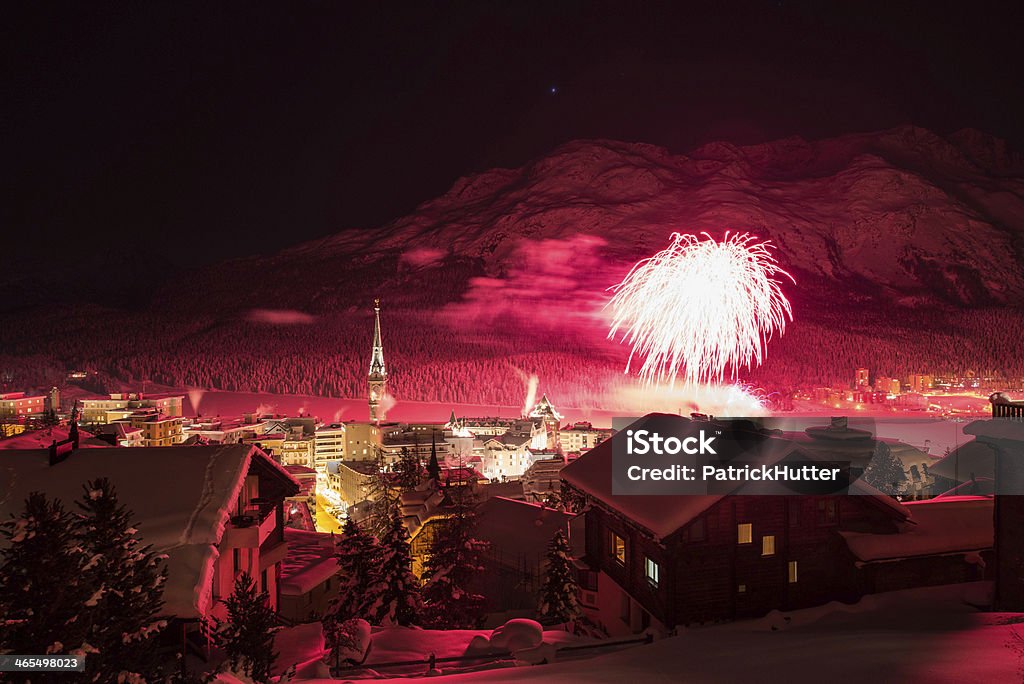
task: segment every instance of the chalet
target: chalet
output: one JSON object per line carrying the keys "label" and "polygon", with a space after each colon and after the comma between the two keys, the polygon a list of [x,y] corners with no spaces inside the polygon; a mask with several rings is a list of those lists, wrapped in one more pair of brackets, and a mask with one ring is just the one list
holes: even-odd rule
{"label": "chalet", "polygon": [[539,591],[542,584],[547,547],[557,530],[567,534],[571,514],[538,504],[498,497],[492,497],[478,505],[475,537],[490,544],[484,555],[484,572],[480,574],[482,593],[487,599],[488,624],[498,625],[513,617],[535,618]]}
{"label": "chalet", "polygon": [[1020,582],[1024,541],[1024,469],[1021,465],[1024,461],[1024,401],[1010,399],[1005,393],[996,393],[990,397],[993,419],[976,421],[964,427],[964,432],[975,436],[975,440],[988,446],[995,455],[993,468],[995,499],[995,585],[994,608],[1005,611],[1024,611],[1024,583]]}
{"label": "chalet", "polygon": [[299,491],[296,482],[257,447],[238,445],[224,446],[109,448],[74,449],[53,459],[47,449],[5,451],[0,476],[0,519],[19,514],[29,492],[39,491],[71,508],[86,481],[103,476],[112,482],[122,503],[133,512],[142,539],[156,551],[167,555],[168,579],[164,594],[166,616],[194,625],[201,620],[226,615],[221,600],[230,594],[236,575],[247,570],[258,583],[258,589],[268,591],[272,608],[279,606],[279,579],[286,552],[283,523],[283,501]]}
{"label": "chalet", "polygon": [[317,619],[325,614],[329,605],[338,596],[338,582],[335,576],[338,566],[335,556],[334,535],[294,529],[285,529],[284,536],[288,550],[281,567],[280,584],[280,614],[287,620],[295,622],[305,622]]}
{"label": "chalet", "polygon": [[[613,496],[612,491],[612,446],[626,438],[623,430],[561,470],[563,498],[583,513],[583,539],[573,539],[581,554],[581,600],[590,616],[612,634],[634,632],[651,628],[668,631],[679,625],[761,616],[774,609],[789,610],[822,604],[834,600],[852,602],[867,592],[975,579],[983,566],[976,558],[990,550],[991,529],[982,526],[971,539],[941,540],[944,515],[934,508],[928,534],[915,533],[915,511],[856,479],[850,486],[848,495],[764,495],[753,485],[737,483],[731,490],[714,494]],[[813,434],[802,440],[785,438],[780,432],[755,434],[776,463],[785,458],[821,459],[825,450]],[[637,430],[653,418],[680,420],[680,429],[689,429],[691,421],[678,417],[648,416],[629,426]],[[718,422],[715,427],[722,430],[757,430],[754,426]],[[916,545],[908,544],[901,555],[889,552],[913,537],[926,539]],[[889,543],[883,552],[872,546],[880,539]],[[984,519],[984,512],[973,511],[977,519]],[[814,449],[804,446],[813,439]]]}

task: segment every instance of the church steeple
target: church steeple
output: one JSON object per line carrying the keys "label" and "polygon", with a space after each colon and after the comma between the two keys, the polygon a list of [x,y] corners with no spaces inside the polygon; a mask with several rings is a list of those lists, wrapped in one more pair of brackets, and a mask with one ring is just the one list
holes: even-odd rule
{"label": "church steeple", "polygon": [[374,305],[375,319],[371,358],[368,377],[370,420],[376,422],[385,419],[386,410],[381,408],[380,404],[386,393],[387,374],[384,360],[380,326],[380,299],[374,299]]}

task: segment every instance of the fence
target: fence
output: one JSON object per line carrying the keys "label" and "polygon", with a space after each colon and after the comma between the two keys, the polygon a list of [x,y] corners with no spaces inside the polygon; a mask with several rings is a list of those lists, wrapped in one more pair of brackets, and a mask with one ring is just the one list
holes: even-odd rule
{"label": "fence", "polygon": [[[514,653],[510,651],[500,651],[492,653],[477,655],[450,656],[439,658],[431,654],[424,658],[378,663],[351,665],[331,668],[332,677],[367,669],[377,670],[402,667],[425,666],[424,675],[435,669],[438,663],[477,662],[484,664],[514,657]],[[650,633],[641,637],[626,640],[612,641],[605,641],[597,643],[564,646],[556,649],[556,653],[573,652],[604,648],[652,643],[653,637]]]}

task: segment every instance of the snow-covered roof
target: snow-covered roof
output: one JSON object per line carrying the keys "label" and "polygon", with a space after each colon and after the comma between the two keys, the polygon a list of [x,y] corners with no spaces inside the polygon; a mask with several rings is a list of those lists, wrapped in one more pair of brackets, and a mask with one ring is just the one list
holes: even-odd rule
{"label": "snow-covered roof", "polygon": [[[666,538],[691,522],[725,496],[721,494],[695,495],[644,495],[612,496],[612,457],[615,440],[626,439],[626,431],[622,430],[562,468],[560,475],[565,481],[650,531],[658,539]],[[901,504],[859,479],[850,484],[850,494],[869,496],[873,504],[884,509],[898,519],[906,519],[909,515]],[[811,459],[819,457],[818,450],[806,450],[806,441],[784,439],[776,436],[764,438],[775,446],[765,462],[771,464],[797,452],[804,458]],[[661,420],[668,419],[691,423],[688,419],[669,414],[650,414],[639,419],[628,427],[634,430],[643,429],[645,424],[653,419]],[[736,488],[752,486],[737,482]]]}
{"label": "snow-covered roof", "polygon": [[979,440],[973,440],[959,446],[941,459],[929,467],[929,473],[962,483],[975,477],[980,478],[985,477],[990,478],[994,477],[996,454],[994,447],[990,444]]}
{"label": "snow-covered roof", "polygon": [[337,562],[334,556],[334,535],[286,528],[284,532],[285,540],[288,546],[287,554],[282,564],[280,580],[280,590],[283,595],[296,596],[305,594],[321,584],[337,571]]}
{"label": "snow-covered roof", "polygon": [[1024,442],[1024,422],[1014,420],[992,419],[974,421],[964,427],[964,433],[987,439],[1008,440],[1019,442]]}
{"label": "snow-covered roof", "polygon": [[558,529],[568,535],[568,522],[573,516],[557,509],[548,508],[539,504],[499,497],[493,497],[478,506],[475,536],[482,540],[490,542],[497,558],[503,557],[515,563],[519,558],[543,555],[550,540]]}
{"label": "snow-covered roof", "polygon": [[133,513],[141,538],[157,552],[167,554],[168,580],[164,591],[165,613],[185,619],[207,614],[211,599],[213,565],[218,555],[216,546],[221,540],[232,504],[236,499],[254,457],[273,463],[255,447],[241,445],[115,448],[79,449],[55,466],[49,466],[47,450],[12,450],[0,456],[0,519],[19,514],[29,492],[42,491],[49,497],[62,500],[66,509],[73,509],[86,481],[101,477],[111,479],[119,499]]}
{"label": "snow-covered roof", "polygon": [[[0,449],[47,449],[54,440],[60,442],[69,438],[69,426],[60,425],[36,430],[30,430],[14,436],[0,439]],[[79,448],[110,447],[110,444],[79,428]]]}
{"label": "snow-covered roof", "polygon": [[[620,512],[636,523],[648,529],[659,539],[669,536],[687,524],[723,497],[719,495],[694,496],[690,495],[612,496],[612,445],[617,436],[607,440],[562,468],[560,475],[562,479],[611,508]],[[630,426],[634,430],[639,429],[656,414],[651,414],[638,420]],[[625,430],[618,433],[625,440]]]}
{"label": "snow-covered roof", "polygon": [[898,560],[918,556],[972,552],[993,548],[994,542],[993,498],[987,497],[961,496],[907,503],[903,506],[910,511],[913,525],[908,525],[898,534],[876,534],[857,532],[840,531],[852,553],[862,562]]}

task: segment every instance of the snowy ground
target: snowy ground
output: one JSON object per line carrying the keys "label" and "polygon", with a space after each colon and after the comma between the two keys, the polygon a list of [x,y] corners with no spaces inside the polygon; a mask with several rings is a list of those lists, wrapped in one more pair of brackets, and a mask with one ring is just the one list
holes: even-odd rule
{"label": "snowy ground", "polygon": [[[449,675],[433,680],[487,682],[520,681],[567,682],[785,682],[1004,682],[1021,681],[1015,655],[1006,645],[1014,628],[1024,635],[1024,614],[981,613],[964,602],[978,599],[986,588],[986,584],[954,585],[871,596],[853,607],[838,604],[713,627],[684,630],[682,635],[608,654],[545,665],[497,669]],[[374,647],[374,659],[416,657],[423,652],[454,653],[474,632],[440,633],[423,631],[418,636],[409,632],[391,641],[381,633]],[[382,669],[380,675],[397,676]]]}

